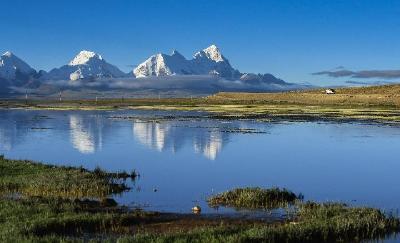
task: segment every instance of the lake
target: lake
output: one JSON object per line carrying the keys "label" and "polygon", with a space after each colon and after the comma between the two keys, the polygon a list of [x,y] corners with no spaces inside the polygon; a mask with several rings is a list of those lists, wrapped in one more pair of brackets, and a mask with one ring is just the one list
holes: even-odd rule
{"label": "lake", "polygon": [[97,166],[111,171],[134,170],[140,172],[140,178],[133,183],[129,182],[133,190],[114,197],[118,202],[127,206],[169,212],[189,213],[192,207],[197,204],[201,205],[204,213],[235,213],[230,209],[215,209],[207,207],[205,200],[208,195],[237,187],[253,186],[268,187],[276,186],[288,188],[296,193],[303,193],[306,200],[327,201],[339,201],[357,205],[363,205],[382,208],[389,211],[400,209],[400,190],[398,179],[400,168],[400,128],[394,126],[360,123],[308,122],[274,122],[250,120],[220,120],[207,118],[206,113],[194,112],[148,111],[132,110],[100,111],[44,111],[0,110],[0,153],[11,159],[28,159],[52,164],[82,166],[93,170]]}

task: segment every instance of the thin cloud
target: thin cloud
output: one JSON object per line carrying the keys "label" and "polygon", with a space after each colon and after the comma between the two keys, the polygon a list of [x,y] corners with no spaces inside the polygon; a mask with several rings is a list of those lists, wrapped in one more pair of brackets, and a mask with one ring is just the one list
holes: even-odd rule
{"label": "thin cloud", "polygon": [[131,90],[154,89],[160,89],[158,90],[169,89],[196,90],[221,91],[231,91],[242,90],[246,91],[281,90],[288,90],[297,88],[301,88],[301,85],[287,84],[283,85],[274,83],[263,83],[255,85],[254,84],[238,80],[234,81],[221,79],[217,77],[209,75],[190,75],[180,76],[175,76],[156,77],[138,78],[129,78],[99,79],[91,81],[83,80],[79,80],[73,81],[67,80],[47,81],[47,84],[55,85],[55,86],[67,88],[75,88],[84,87],[98,89],[126,89]]}
{"label": "thin cloud", "polygon": [[342,70],[336,70],[332,71],[324,71],[313,73],[311,74],[314,75],[324,75],[335,78],[345,77],[356,78],[363,78],[367,79],[372,78],[391,79],[400,78],[400,70],[364,70],[360,71]]}
{"label": "thin cloud", "polygon": [[343,77],[350,77],[354,75],[355,73],[353,71],[345,70],[339,70],[335,71],[324,71],[313,73],[311,74],[314,75],[327,75],[327,76],[336,78]]}
{"label": "thin cloud", "polygon": [[393,84],[397,82],[381,81],[370,81],[372,82],[356,81],[350,80],[345,82],[346,84],[357,85],[380,85]]}
{"label": "thin cloud", "polygon": [[355,78],[380,78],[387,79],[400,78],[400,70],[367,70],[365,71],[361,71],[357,72],[352,76]]}

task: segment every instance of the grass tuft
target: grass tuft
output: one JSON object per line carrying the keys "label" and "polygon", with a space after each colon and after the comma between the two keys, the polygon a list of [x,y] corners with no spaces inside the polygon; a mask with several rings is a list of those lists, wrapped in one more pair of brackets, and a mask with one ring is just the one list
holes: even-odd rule
{"label": "grass tuft", "polygon": [[293,203],[298,199],[302,199],[301,195],[298,196],[294,193],[286,189],[275,188],[269,189],[264,189],[257,187],[249,187],[247,188],[239,188],[225,192],[212,196],[207,200],[209,205],[214,207],[219,206],[225,206],[238,208],[257,209],[270,209],[274,208],[283,207]]}

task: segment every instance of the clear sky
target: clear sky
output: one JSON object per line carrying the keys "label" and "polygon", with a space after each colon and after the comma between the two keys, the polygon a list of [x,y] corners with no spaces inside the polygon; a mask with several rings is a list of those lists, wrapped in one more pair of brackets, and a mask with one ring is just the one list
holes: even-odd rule
{"label": "clear sky", "polygon": [[394,0],[334,0],[295,0],[291,1],[221,0],[159,0],[125,1],[121,0],[73,1],[48,1],[2,0],[0,12],[0,52],[10,50],[36,68],[46,70],[66,64],[78,52],[83,49],[92,50],[101,54],[109,62],[116,65],[124,71],[129,71],[132,65],[138,64],[152,54],[159,52],[169,53],[175,48],[188,58],[196,51],[214,43],[218,46],[234,67],[243,72],[269,72],[289,82],[311,82],[315,84],[330,84],[347,80],[311,75],[311,73],[331,69],[340,66],[353,70],[388,69],[400,69],[400,1]]}

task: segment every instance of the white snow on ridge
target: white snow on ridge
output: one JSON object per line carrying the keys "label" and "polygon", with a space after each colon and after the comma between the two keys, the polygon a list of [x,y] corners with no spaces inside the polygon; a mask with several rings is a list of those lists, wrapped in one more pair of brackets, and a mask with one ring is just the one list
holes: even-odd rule
{"label": "white snow on ridge", "polygon": [[1,56],[10,57],[14,54],[12,52],[8,51],[7,51]]}
{"label": "white snow on ridge", "polygon": [[213,44],[205,49],[199,52],[198,52],[194,55],[194,59],[198,58],[202,58],[205,57],[213,61],[218,62],[222,62],[227,60],[222,56],[222,55],[219,49],[216,45]]}
{"label": "white snow on ridge", "polygon": [[75,56],[73,60],[72,59],[68,65],[72,66],[81,65],[87,64],[92,58],[95,58],[99,60],[103,60],[102,56],[95,53],[91,51],[82,50],[77,56]]}

